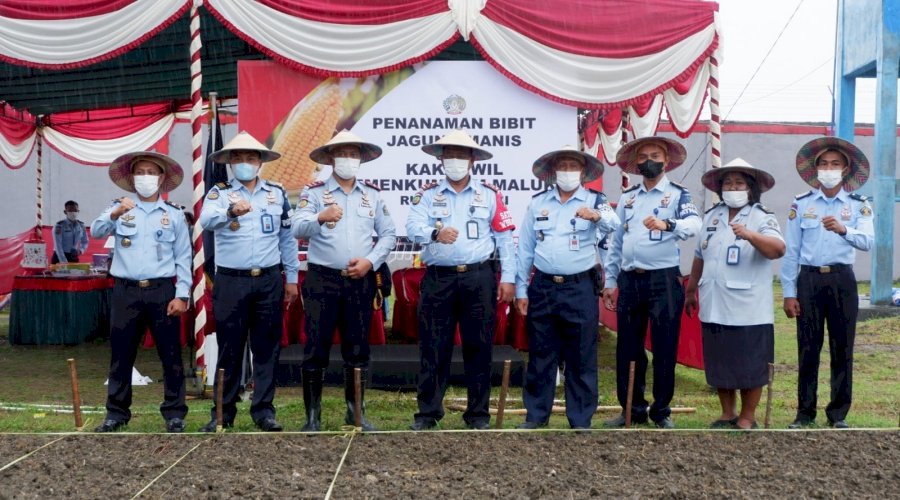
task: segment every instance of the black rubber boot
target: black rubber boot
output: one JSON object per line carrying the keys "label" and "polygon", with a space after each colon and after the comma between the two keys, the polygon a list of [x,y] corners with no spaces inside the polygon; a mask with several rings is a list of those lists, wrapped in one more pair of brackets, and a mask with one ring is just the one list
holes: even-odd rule
{"label": "black rubber boot", "polygon": [[303,394],[307,423],[300,429],[304,432],[317,432],[321,430],[321,401],[322,395],[324,370],[319,369],[315,370],[305,370],[302,372]]}
{"label": "black rubber boot", "polygon": [[[345,423],[349,425],[355,425],[355,417],[354,413],[355,403],[355,389],[354,368],[344,368],[345,391],[345,399],[347,407],[347,411],[345,417]],[[369,432],[378,430],[365,418],[365,405],[364,401],[365,393],[365,389],[368,373],[368,369],[362,369],[360,389],[361,399],[361,427],[363,431]]]}

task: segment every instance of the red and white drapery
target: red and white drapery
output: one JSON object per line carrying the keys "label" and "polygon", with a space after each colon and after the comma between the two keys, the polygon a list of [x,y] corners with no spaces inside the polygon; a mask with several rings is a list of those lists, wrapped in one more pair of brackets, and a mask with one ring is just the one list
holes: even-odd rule
{"label": "red and white drapery", "polygon": [[[534,0],[367,0],[203,0],[203,6],[237,35],[270,57],[301,71],[327,76],[361,76],[381,73],[428,59],[461,36],[469,40],[489,63],[518,84],[546,98],[584,108],[603,110],[606,122],[621,109],[631,136],[640,137],[655,133],[663,109],[679,135],[687,135],[695,124],[708,92],[716,93],[711,63],[719,42],[715,2],[693,0],[658,0],[650,3],[625,0],[573,0],[562,2]],[[192,2],[185,0],[4,0],[0,6],[0,60],[27,66],[58,69],[84,66],[122,53],[148,39],[186,12]],[[48,128],[47,143],[69,157],[89,163],[104,163],[120,152],[157,139],[168,131],[170,123],[163,119],[145,123],[146,130],[132,130],[126,139],[119,128],[107,127],[109,137],[87,137]],[[22,165],[33,147],[33,138],[0,116],[0,159],[12,166]],[[611,162],[621,140],[621,122],[597,128],[598,136],[584,136],[585,147]]]}

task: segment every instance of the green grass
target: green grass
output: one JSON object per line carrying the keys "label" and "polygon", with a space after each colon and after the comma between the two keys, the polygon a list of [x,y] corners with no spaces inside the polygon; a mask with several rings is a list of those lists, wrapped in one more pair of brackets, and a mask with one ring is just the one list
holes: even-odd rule
{"label": "green grass", "polygon": [[[0,432],[33,432],[72,431],[74,427],[72,414],[57,414],[29,405],[46,404],[71,405],[71,396],[67,358],[76,358],[83,406],[103,409],[106,392],[104,382],[109,361],[108,343],[102,341],[75,346],[11,346],[4,342],[8,325],[0,322],[0,403],[24,406],[24,411],[0,411]],[[854,427],[896,427],[900,411],[900,378],[896,375],[900,362],[900,317],[870,320],[858,325],[854,375],[854,403],[847,421]],[[792,421],[795,413],[797,374],[797,350],[794,321],[786,318],[781,308],[780,288],[776,284],[775,299],[775,375],[772,418],[774,427],[782,428]],[[673,415],[679,428],[704,428],[720,414],[716,393],[706,385],[703,371],[677,366],[674,406],[695,407],[697,413]],[[371,391],[367,395],[368,418],[382,430],[407,429],[416,410],[415,392]],[[133,417],[128,430],[138,432],[160,432],[165,429],[157,408],[162,396],[161,383],[134,388]],[[614,360],[615,334],[601,328],[599,363],[601,405],[616,405]],[[279,387],[276,394],[278,417],[287,430],[299,430],[305,420],[301,389],[297,387]],[[323,429],[338,430],[343,426],[344,408],[342,387],[326,387],[323,399]],[[144,375],[160,381],[162,373],[155,350],[140,349],[136,365]],[[195,430],[208,421],[211,400],[189,400],[188,430]],[[819,388],[820,423],[824,422],[823,406],[830,400],[827,343],[822,354]],[[237,431],[254,431],[255,427],[248,414],[249,403],[240,403],[236,426]],[[464,429],[460,412],[449,412],[440,425],[445,429]],[[87,430],[103,421],[103,413],[85,415]],[[505,427],[512,428],[524,420],[524,416],[506,416]],[[465,398],[465,388],[451,387],[446,397]],[[568,428],[565,416],[551,418],[551,427]],[[510,388],[510,399],[519,401],[522,392],[519,388]],[[593,426],[597,427],[613,413],[596,415]],[[765,394],[756,417],[762,422],[765,409]],[[860,283],[860,292],[864,293],[868,285]],[[562,399],[562,388],[558,388],[557,397]],[[493,396],[499,396],[499,388],[494,388]],[[188,361],[190,353],[185,350],[184,359]],[[648,373],[648,385],[653,382]],[[0,316],[1,322],[9,316]]]}

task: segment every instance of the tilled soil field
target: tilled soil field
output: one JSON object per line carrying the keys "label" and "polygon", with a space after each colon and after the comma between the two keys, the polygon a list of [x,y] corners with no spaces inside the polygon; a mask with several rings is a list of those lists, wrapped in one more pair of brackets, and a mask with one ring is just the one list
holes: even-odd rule
{"label": "tilled soil field", "polygon": [[[848,498],[900,498],[900,431],[831,431],[794,432],[604,431],[584,433],[560,432],[494,432],[390,433],[363,435],[244,434],[204,435],[8,435],[0,436],[0,498],[130,498],[140,493],[140,498],[324,498],[330,491],[332,498],[585,498],[589,497],[740,498],[779,497]],[[11,465],[14,461],[35,450],[39,450]]]}

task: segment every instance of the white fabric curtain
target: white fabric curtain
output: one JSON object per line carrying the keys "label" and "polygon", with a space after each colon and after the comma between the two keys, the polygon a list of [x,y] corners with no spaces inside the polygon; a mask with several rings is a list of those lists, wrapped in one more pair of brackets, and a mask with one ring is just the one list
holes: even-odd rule
{"label": "white fabric curtain", "polygon": [[46,143],[69,158],[82,163],[104,165],[110,163],[117,157],[127,152],[145,150],[157,143],[169,133],[174,124],[174,114],[169,114],[145,128],[130,135],[108,140],[89,140],[65,135],[49,127],[43,129]]}

